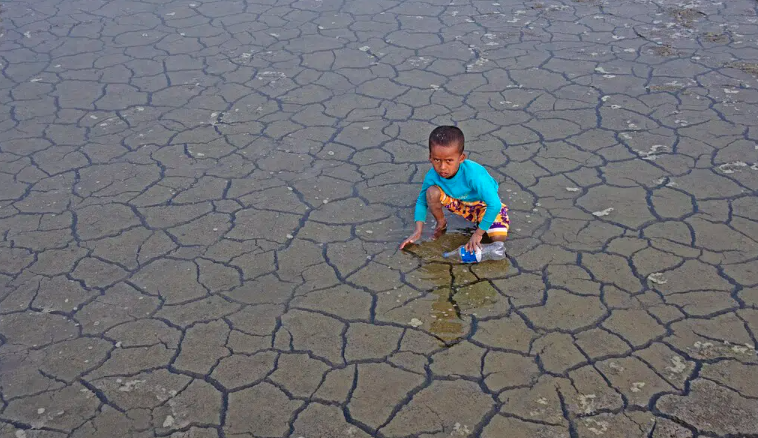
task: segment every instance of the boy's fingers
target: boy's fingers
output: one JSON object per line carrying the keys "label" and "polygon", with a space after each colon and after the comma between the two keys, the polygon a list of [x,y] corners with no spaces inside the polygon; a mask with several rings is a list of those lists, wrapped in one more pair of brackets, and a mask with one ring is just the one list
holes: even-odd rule
{"label": "boy's fingers", "polygon": [[400,245],[400,249],[403,249],[407,244],[412,243],[413,243],[421,237],[419,233],[419,235],[415,235],[415,234],[402,241],[404,242]]}

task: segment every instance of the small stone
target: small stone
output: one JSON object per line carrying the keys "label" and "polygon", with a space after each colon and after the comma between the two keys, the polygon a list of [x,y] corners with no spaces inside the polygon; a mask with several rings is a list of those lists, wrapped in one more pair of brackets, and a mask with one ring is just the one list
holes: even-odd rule
{"label": "small stone", "polygon": [[40,416],[41,415],[45,413],[45,408],[38,408],[37,412]]}
{"label": "small stone", "polygon": [[174,420],[173,416],[169,415],[168,415],[164,421],[162,427],[166,428],[174,425]]}
{"label": "small stone", "polygon": [[419,327],[423,325],[423,322],[417,318],[412,318],[410,322],[410,325],[415,328]]}

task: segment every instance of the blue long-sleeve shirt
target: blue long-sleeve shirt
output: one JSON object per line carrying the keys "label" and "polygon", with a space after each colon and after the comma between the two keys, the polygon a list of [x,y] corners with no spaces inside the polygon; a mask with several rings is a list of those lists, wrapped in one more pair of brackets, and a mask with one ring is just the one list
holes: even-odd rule
{"label": "blue long-sleeve shirt", "polygon": [[439,187],[450,197],[466,202],[484,201],[487,207],[479,226],[483,231],[487,231],[495,220],[501,209],[502,203],[498,191],[498,184],[482,165],[466,159],[460,166],[456,175],[449,179],[441,177],[433,168],[429,170],[424,179],[421,191],[416,202],[414,220],[424,222],[427,216],[428,206],[426,198],[426,192],[428,188],[435,185]]}

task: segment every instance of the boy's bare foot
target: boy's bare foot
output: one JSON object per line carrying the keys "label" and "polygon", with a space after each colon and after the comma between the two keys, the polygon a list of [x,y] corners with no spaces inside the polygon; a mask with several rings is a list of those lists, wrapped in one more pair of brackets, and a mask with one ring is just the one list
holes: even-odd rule
{"label": "boy's bare foot", "polygon": [[442,223],[438,223],[434,231],[432,236],[432,240],[436,240],[437,239],[441,236],[446,233],[447,229],[447,224],[448,223],[444,222]]}

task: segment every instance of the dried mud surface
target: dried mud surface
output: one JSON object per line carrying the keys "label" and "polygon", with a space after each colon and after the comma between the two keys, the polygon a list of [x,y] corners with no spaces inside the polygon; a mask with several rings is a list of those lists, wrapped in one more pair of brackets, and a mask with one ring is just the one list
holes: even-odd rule
{"label": "dried mud surface", "polygon": [[[757,22],[755,1],[402,1],[368,0],[232,1],[40,0],[3,2],[0,19],[0,438],[482,437],[641,437],[758,436],[758,235]],[[399,252],[396,247],[411,229],[413,203],[427,166],[425,140],[432,127],[453,122],[464,128],[472,158],[486,165],[499,182],[512,219],[507,262],[452,266],[438,256],[466,240],[460,222],[442,239]]]}

